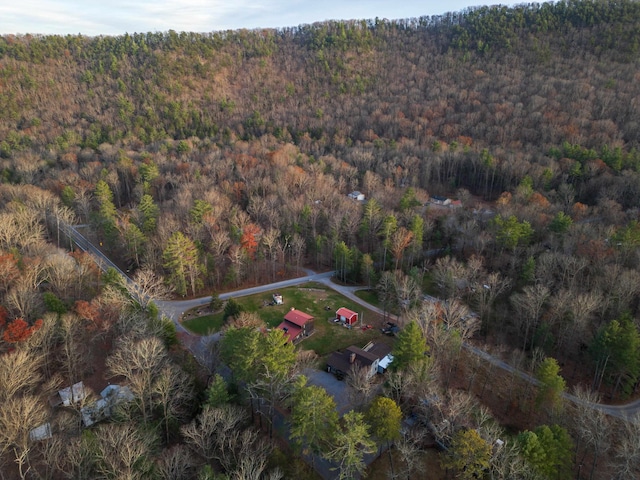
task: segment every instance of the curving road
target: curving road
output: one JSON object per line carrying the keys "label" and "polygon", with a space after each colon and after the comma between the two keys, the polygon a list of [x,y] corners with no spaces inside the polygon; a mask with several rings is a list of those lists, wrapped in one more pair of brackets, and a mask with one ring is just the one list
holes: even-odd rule
{"label": "curving road", "polygon": [[[219,295],[220,299],[234,298],[266,292],[289,286],[299,285],[307,282],[314,281],[323,284],[364,307],[379,314],[384,316],[384,310],[372,305],[355,295],[356,291],[363,290],[363,287],[338,285],[332,281],[333,272],[318,274],[312,272],[307,276],[247,289],[240,290]],[[188,309],[208,304],[212,300],[210,296],[197,299],[182,301],[155,301],[156,304],[164,314],[168,316],[178,324],[180,316]],[[515,375],[535,385],[539,385],[539,381],[531,375],[515,368],[503,360],[465,342],[464,348],[495,366]],[[591,408],[599,410],[611,416],[626,420],[630,419],[640,413],[640,399],[632,402],[620,405],[611,405],[586,402]],[[219,333],[206,337],[201,337],[207,347],[219,339]],[[562,397],[574,403],[585,404],[585,402],[572,394],[564,393]],[[387,313],[387,317],[396,320],[397,316]],[[200,353],[197,357],[202,358]]]}
{"label": "curving road", "polygon": [[[317,273],[307,270],[308,275],[265,285],[258,286],[231,292],[222,293],[218,295],[221,300],[225,300],[231,298],[235,298],[252,295],[280,289],[286,287],[298,285],[312,281],[324,283],[333,275],[333,272]],[[183,313],[191,309],[206,305],[211,301],[212,297],[208,296],[194,299],[178,301],[162,300],[155,300],[154,302],[164,315],[177,322]]]}
{"label": "curving road", "polygon": [[[178,331],[188,335],[185,345],[202,364],[211,370],[211,347],[220,337],[219,333],[202,337],[193,335],[184,328],[179,321],[182,314],[187,310],[208,304],[211,300],[211,295],[195,299],[178,301],[166,300],[153,300],[161,313],[173,321]],[[272,291],[309,282],[317,282],[323,284],[364,307],[381,315],[385,312],[356,296],[354,292],[365,288],[339,285],[331,281],[334,272],[316,273],[310,270],[306,270],[306,276],[250,288],[220,294],[219,298],[223,300]],[[133,284],[132,280],[96,247],[92,244],[72,226],[66,225],[61,225],[61,230],[81,249],[93,255],[99,267],[105,272],[108,268],[113,268],[123,277],[128,284]],[[571,402],[579,404],[585,404],[608,415],[629,421],[640,413],[640,399],[632,402],[620,405],[610,405],[585,402],[573,395],[566,393],[562,396]],[[476,347],[465,343],[463,347],[495,366],[513,374],[535,385],[539,385],[539,381],[527,373],[517,369],[500,359]],[[397,320],[396,316],[386,313],[387,317]]]}

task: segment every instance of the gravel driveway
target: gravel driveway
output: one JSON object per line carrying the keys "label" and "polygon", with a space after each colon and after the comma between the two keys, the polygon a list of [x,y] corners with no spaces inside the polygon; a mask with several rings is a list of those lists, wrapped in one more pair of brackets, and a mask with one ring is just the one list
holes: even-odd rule
{"label": "gravel driveway", "polygon": [[340,417],[351,409],[351,405],[347,383],[339,380],[332,374],[325,371],[321,371],[313,369],[306,369],[303,373],[308,378],[308,384],[322,387],[334,398],[337,408]]}

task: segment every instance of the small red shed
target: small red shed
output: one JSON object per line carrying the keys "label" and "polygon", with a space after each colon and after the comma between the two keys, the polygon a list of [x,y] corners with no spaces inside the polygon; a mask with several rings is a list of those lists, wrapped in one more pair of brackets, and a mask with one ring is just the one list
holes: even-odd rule
{"label": "small red shed", "polygon": [[336,319],[346,324],[351,325],[355,324],[358,320],[358,313],[352,311],[344,307],[340,307],[336,312]]}

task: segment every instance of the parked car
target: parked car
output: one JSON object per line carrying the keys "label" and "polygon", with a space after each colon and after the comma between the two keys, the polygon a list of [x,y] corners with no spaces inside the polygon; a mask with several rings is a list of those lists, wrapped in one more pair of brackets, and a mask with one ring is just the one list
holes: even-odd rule
{"label": "parked car", "polygon": [[[388,326],[384,328],[380,329],[382,333],[390,336],[395,336],[400,330],[400,329],[397,325],[393,324],[392,325],[394,326]],[[390,323],[392,322],[387,322]]]}

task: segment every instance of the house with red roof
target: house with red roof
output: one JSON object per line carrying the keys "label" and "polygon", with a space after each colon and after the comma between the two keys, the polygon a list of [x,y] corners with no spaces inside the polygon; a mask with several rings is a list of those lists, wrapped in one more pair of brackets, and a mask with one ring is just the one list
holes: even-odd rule
{"label": "house with red roof", "polygon": [[352,325],[358,322],[358,313],[352,311],[344,307],[340,307],[336,312],[336,321],[339,321],[347,325]]}
{"label": "house with red roof", "polygon": [[277,327],[286,333],[290,342],[295,342],[309,335],[313,332],[313,323],[314,317],[304,312],[291,308],[284,317],[284,321]]}

